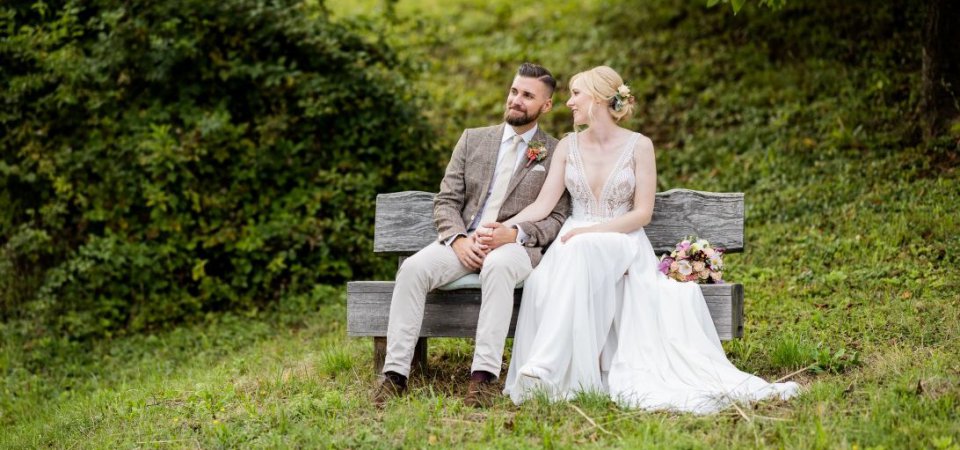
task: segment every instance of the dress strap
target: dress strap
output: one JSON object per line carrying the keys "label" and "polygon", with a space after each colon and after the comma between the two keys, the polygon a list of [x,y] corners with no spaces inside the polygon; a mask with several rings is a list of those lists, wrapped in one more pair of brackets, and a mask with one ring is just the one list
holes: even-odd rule
{"label": "dress strap", "polygon": [[628,142],[626,151],[632,154],[637,142],[641,136],[641,134],[639,133],[634,132],[632,137],[631,138]]}
{"label": "dress strap", "polygon": [[642,134],[634,132],[630,139],[628,141],[619,158],[615,167],[619,167],[633,162],[634,149],[639,138]]}

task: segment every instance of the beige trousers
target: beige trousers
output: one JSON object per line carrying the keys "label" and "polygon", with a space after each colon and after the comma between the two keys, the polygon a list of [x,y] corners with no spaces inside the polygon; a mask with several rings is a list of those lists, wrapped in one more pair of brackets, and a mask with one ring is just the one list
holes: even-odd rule
{"label": "beige trousers", "polygon": [[[408,377],[415,346],[422,326],[426,296],[429,292],[474,271],[462,265],[451,247],[434,242],[404,261],[397,274],[388,323],[386,356],[383,372],[392,371]],[[514,290],[517,283],[527,277],[533,269],[527,252],[518,244],[512,243],[501,246],[487,254],[479,274],[481,282],[481,307],[478,322],[472,371],[486,371],[499,376],[505,342],[509,329],[513,308]]]}

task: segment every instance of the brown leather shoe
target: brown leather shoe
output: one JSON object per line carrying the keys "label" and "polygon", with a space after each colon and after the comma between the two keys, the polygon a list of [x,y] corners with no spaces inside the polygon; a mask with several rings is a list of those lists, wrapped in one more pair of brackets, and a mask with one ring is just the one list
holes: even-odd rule
{"label": "brown leather shoe", "polygon": [[481,408],[490,407],[501,394],[499,384],[495,381],[484,382],[471,380],[468,387],[468,391],[463,403],[468,407]]}
{"label": "brown leather shoe", "polygon": [[376,407],[383,408],[390,399],[402,396],[406,390],[406,386],[401,385],[392,380],[390,377],[385,377],[376,390],[373,396],[373,402]]}

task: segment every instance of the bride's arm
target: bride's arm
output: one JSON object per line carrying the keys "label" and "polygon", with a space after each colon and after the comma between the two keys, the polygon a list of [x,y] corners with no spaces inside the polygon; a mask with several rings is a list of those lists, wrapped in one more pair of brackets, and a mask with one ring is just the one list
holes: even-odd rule
{"label": "bride's arm", "polygon": [[565,190],[564,182],[567,153],[567,139],[563,139],[556,147],[556,153],[551,160],[549,172],[536,200],[514,216],[502,223],[507,227],[526,222],[535,222],[546,218],[554,209]]}
{"label": "bride's arm", "polygon": [[561,238],[564,243],[576,234],[588,232],[617,232],[628,233],[640,229],[651,221],[653,211],[656,189],[656,172],[654,147],[650,139],[644,136],[639,139],[634,149],[635,173],[636,184],[634,196],[634,206],[631,211],[615,219],[588,227],[574,229]]}

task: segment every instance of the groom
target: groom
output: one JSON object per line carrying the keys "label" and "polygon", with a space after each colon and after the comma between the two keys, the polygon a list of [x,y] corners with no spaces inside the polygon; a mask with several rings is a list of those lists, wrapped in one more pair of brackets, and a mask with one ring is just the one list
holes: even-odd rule
{"label": "groom", "polygon": [[[546,247],[556,236],[571,207],[566,196],[547,218],[538,222],[520,224],[514,228],[495,227],[492,232],[493,239],[480,244],[474,232],[482,225],[509,219],[535,200],[545,179],[557,140],[539,129],[538,117],[552,109],[552,95],[557,83],[548,70],[538,65],[524,62],[519,68],[510,88],[505,105],[504,124],[489,127],[465,130],[455,148],[435,200],[434,216],[439,235],[437,240],[403,262],[397,274],[389,318],[384,376],[374,395],[374,403],[382,407],[389,399],[405,392],[415,345],[419,337],[427,293],[471,273],[479,273],[481,284],[481,302],[470,381],[464,402],[469,406],[487,406],[499,393],[496,381],[500,373],[504,346],[513,310],[515,285],[525,279],[539,261]],[[546,156],[541,160],[529,159],[527,151],[531,144],[534,149],[543,146]]]}

